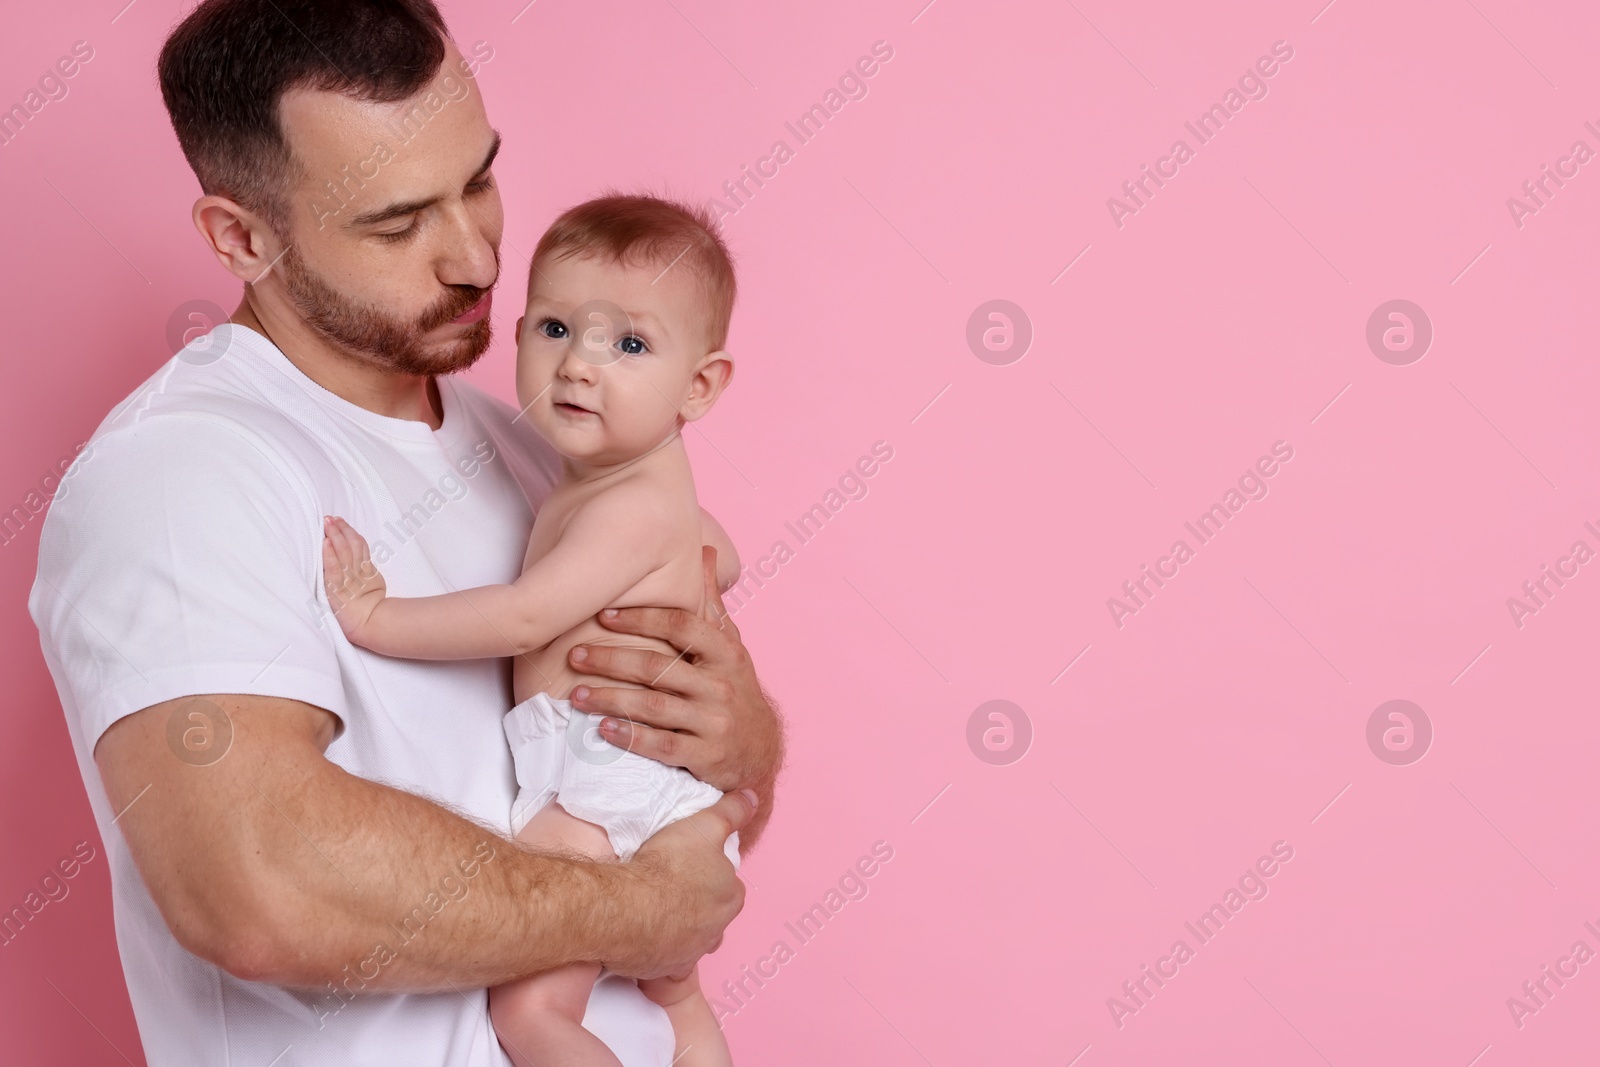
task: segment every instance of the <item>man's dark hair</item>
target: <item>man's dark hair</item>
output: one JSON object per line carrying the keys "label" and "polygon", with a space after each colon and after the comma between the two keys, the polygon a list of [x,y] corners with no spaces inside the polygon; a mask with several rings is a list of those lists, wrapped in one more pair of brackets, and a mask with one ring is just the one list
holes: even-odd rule
{"label": "man's dark hair", "polygon": [[203,0],[167,38],[157,63],[161,90],[178,140],[205,193],[225,196],[262,215],[280,235],[286,233],[289,214],[284,191],[299,172],[279,122],[279,100],[291,88],[330,91],[373,102],[395,102],[417,94],[435,77],[444,59],[447,28],[432,0]]}

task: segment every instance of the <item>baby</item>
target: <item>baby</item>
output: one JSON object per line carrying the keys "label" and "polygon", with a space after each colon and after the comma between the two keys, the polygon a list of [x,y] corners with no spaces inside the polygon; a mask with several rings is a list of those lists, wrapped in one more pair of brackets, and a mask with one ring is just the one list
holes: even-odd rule
{"label": "baby", "polygon": [[[325,521],[324,577],[341,626],[352,642],[388,656],[451,660],[513,655],[514,708],[503,718],[521,789],[512,814],[512,830],[527,845],[626,859],[663,826],[709,807],[723,794],[685,772],[611,745],[596,732],[602,716],[575,711],[567,698],[581,679],[566,663],[574,644],[648,645],[675,657],[680,653],[658,641],[604,630],[593,618],[601,609],[648,605],[702,609],[705,590],[701,549],[703,522],[680,429],[708,412],[730,380],[734,363],[723,349],[735,291],[732,264],[707,215],[655,197],[610,195],[564,212],[543,236],[533,256],[526,311],[518,323],[517,389],[524,416],[562,458],[562,477],[538,512],[518,581],[419,598],[388,597],[363,539],[340,518]],[[498,987],[490,995],[491,1018],[504,1047],[519,1067],[619,1063],[607,1046],[581,1026],[599,963],[571,965]],[[675,1031],[677,1067],[710,1067],[732,1063],[726,1043],[693,970],[688,976],[640,982],[643,992],[666,1010]],[[731,862],[739,864],[736,833],[725,848]]]}

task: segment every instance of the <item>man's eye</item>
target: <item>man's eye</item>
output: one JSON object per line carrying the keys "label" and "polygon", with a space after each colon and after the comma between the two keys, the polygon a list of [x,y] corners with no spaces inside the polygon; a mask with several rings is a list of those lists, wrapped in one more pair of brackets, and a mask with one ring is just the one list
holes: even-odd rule
{"label": "man's eye", "polygon": [[467,190],[472,193],[480,193],[485,192],[493,188],[493,181],[492,176],[486,176],[468,185]]}
{"label": "man's eye", "polygon": [[645,353],[648,349],[643,340],[635,336],[630,335],[618,340],[618,346],[626,355],[640,355]]}
{"label": "man's eye", "polygon": [[408,240],[416,234],[418,227],[414,222],[403,230],[374,234],[381,241],[390,243]]}
{"label": "man's eye", "polygon": [[564,339],[567,335],[567,328],[563,323],[552,319],[546,319],[537,324],[536,331],[551,339]]}

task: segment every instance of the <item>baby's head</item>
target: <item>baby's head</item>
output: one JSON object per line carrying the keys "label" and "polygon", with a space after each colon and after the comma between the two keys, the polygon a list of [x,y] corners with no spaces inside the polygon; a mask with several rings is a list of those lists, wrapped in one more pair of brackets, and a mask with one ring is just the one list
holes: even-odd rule
{"label": "baby's head", "polygon": [[706,212],[652,196],[612,195],[589,201],[562,213],[541,239],[532,258],[526,314],[519,320],[517,388],[520,402],[533,426],[564,456],[586,464],[611,465],[643,455],[710,409],[731,378],[733,363],[724,347],[735,294],[735,278],[729,254]]}

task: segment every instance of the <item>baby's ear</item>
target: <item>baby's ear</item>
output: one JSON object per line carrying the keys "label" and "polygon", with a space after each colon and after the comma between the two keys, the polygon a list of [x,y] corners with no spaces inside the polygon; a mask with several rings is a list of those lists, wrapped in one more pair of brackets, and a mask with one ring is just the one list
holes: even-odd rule
{"label": "baby's ear", "polygon": [[719,350],[708,354],[702,358],[690,383],[688,396],[681,408],[681,414],[688,421],[695,421],[708,412],[731,380],[734,369],[733,359],[727,351]]}
{"label": "baby's ear", "polygon": [[524,324],[526,316],[524,315],[519,317],[517,321],[514,335],[518,343],[520,343]]}

